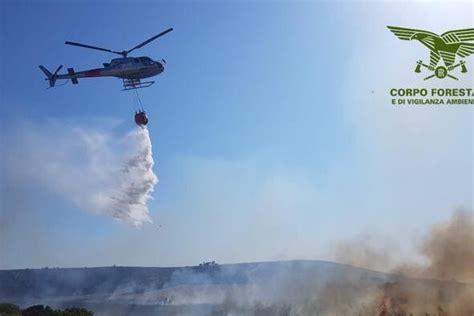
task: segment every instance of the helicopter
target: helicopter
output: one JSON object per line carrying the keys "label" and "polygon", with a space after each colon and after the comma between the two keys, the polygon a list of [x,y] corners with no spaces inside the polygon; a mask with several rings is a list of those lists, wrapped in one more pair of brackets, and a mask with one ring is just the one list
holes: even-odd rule
{"label": "helicopter", "polygon": [[164,65],[167,62],[163,59],[159,62],[145,56],[141,57],[128,57],[128,54],[135,50],[144,46],[158,38],[172,31],[171,27],[128,50],[120,51],[116,51],[95,46],[87,45],[75,42],[66,41],[65,44],[80,47],[103,51],[121,55],[122,57],[113,59],[108,63],[103,63],[104,68],[98,68],[77,72],[72,68],[68,68],[68,74],[57,74],[62,68],[61,64],[53,74],[41,64],[39,67],[46,76],[49,83],[50,88],[55,86],[57,80],[71,80],[73,84],[78,84],[78,78],[105,77],[116,77],[123,80],[123,90],[129,90],[150,87],[155,81],[150,81],[142,82],[141,79],[152,77],[158,75],[164,71]]}

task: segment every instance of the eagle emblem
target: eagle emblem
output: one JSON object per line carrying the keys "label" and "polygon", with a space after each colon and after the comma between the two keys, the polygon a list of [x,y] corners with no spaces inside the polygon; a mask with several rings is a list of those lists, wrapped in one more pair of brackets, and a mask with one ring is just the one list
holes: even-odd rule
{"label": "eagle emblem", "polygon": [[[429,31],[391,26],[386,27],[401,40],[417,40],[430,50],[430,61],[428,65],[419,60],[415,69],[415,73],[420,73],[422,67],[434,73],[424,79],[427,80],[436,77],[440,79],[448,77],[457,80],[459,79],[449,73],[461,66],[461,73],[466,73],[467,69],[465,61],[461,59],[456,65],[456,57],[465,58],[474,53],[474,28],[449,31],[439,35]],[[444,65],[439,65],[440,58]]]}

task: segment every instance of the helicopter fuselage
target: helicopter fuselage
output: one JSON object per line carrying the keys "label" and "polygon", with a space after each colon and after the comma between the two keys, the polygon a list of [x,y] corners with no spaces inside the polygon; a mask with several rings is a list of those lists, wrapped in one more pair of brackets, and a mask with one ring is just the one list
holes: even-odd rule
{"label": "helicopter fuselage", "polygon": [[97,77],[115,77],[123,79],[141,79],[156,76],[164,71],[164,67],[163,63],[155,61],[148,57],[127,57],[125,58],[120,58],[112,59],[110,63],[104,63],[104,67],[92,69],[66,74],[58,74],[56,79],[65,79]]}

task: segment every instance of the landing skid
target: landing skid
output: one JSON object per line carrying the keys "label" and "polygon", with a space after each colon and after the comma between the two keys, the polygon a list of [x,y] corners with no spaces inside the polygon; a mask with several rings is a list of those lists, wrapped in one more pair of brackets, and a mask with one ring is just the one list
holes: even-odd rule
{"label": "landing skid", "polygon": [[123,79],[123,85],[124,89],[122,89],[122,91],[144,88],[149,87],[154,84],[154,81],[141,82],[140,79]]}

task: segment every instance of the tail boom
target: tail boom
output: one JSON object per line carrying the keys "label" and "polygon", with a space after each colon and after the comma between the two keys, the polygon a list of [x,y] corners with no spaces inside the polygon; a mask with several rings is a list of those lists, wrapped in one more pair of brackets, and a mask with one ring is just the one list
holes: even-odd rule
{"label": "tail boom", "polygon": [[71,80],[73,84],[78,84],[78,78],[104,77],[108,77],[110,76],[114,77],[118,76],[115,73],[108,71],[103,68],[92,69],[84,71],[75,72],[73,68],[68,68],[68,74],[58,74],[58,72],[62,67],[62,65],[58,67],[58,69],[52,74],[47,68],[42,65],[38,66],[46,76],[50,87],[54,87],[57,80]]}

